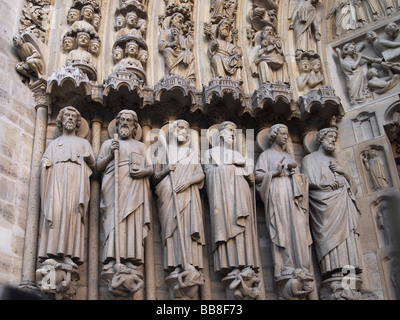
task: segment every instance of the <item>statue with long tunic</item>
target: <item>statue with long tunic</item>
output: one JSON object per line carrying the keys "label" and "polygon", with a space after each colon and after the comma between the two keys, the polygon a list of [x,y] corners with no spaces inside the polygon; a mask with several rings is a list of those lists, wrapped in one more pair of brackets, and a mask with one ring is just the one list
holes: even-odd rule
{"label": "statue with long tunic", "polygon": [[213,78],[230,78],[236,80],[241,80],[242,78],[241,71],[243,67],[243,60],[242,62],[243,53],[242,49],[234,43],[236,42],[232,40],[232,22],[227,19],[222,19],[216,27],[215,34],[209,28],[205,27],[205,35],[209,38],[210,42],[208,53],[211,63],[211,70]]}
{"label": "statue with long tunic", "polygon": [[354,286],[347,288],[357,293],[358,275],[362,272],[363,264],[363,256],[358,231],[360,215],[355,196],[357,191],[353,180],[340,163],[334,153],[336,149],[337,131],[331,127],[319,131],[316,140],[317,150],[304,157],[302,163],[302,173],[308,177],[309,183],[310,224],[317,256],[323,279],[329,287],[333,282],[343,285],[343,276],[349,272]]}
{"label": "statue with long tunic", "polygon": [[265,206],[266,221],[270,236],[274,268],[274,281],[281,287],[298,274],[300,269],[307,279],[297,291],[292,290],[293,296],[289,297],[286,293],[285,299],[310,299],[315,288],[313,281],[311,250],[312,240],[309,223],[308,184],[306,176],[300,173],[296,159],[287,151],[289,135],[287,126],[278,123],[270,128],[267,138],[269,147],[260,156],[257,162],[255,170],[256,182],[259,187],[260,196]]}
{"label": "statue with long tunic", "polygon": [[[165,19],[165,29],[160,34],[158,41],[158,49],[163,55],[165,60],[165,64],[168,70],[169,74],[174,74],[188,78],[191,82],[195,81],[195,77],[194,64],[195,56],[193,52],[194,41],[193,30],[189,25],[189,32],[184,32],[184,17],[181,13],[177,12],[172,15],[172,16]],[[187,27],[189,22],[185,24]]]}
{"label": "statue with long tunic", "polygon": [[294,31],[295,47],[295,51],[299,50],[304,52],[311,51],[318,52],[317,48],[317,44],[321,39],[321,21],[322,17],[321,12],[321,8],[322,4],[317,0],[300,0],[294,10],[290,19],[291,21],[289,28]]}
{"label": "statue with long tunic", "polygon": [[[134,140],[138,129],[138,119],[136,113],[131,110],[121,110],[116,119],[118,138],[106,140],[101,147],[97,160],[97,171],[103,175],[102,182],[100,208],[104,232],[104,241],[101,260],[104,265],[103,270],[103,276],[118,276],[122,263],[132,271],[123,274],[134,274],[140,278],[138,267],[144,263],[144,241],[149,231],[151,210],[149,177],[154,173],[152,167],[147,161],[146,155],[147,149],[144,143]],[[123,290],[118,290],[114,287],[110,287],[110,291],[117,292]],[[131,288],[140,289],[139,285]],[[111,280],[111,284],[118,282]]]}
{"label": "statue with long tunic", "polygon": [[233,281],[242,270],[249,267],[258,272],[260,265],[257,238],[254,196],[250,187],[254,185],[254,174],[246,171],[246,160],[241,153],[235,150],[235,131],[237,127],[234,123],[228,121],[220,124],[218,128],[219,144],[204,153],[204,171],[206,175],[206,187],[210,209],[212,241],[212,248],[214,260],[214,270]]}
{"label": "statue with long tunic", "polygon": [[[85,257],[84,246],[85,226],[90,195],[90,177],[95,164],[95,157],[92,147],[87,140],[76,135],[81,123],[81,115],[75,108],[69,106],[60,111],[55,123],[63,134],[50,142],[43,156],[41,163],[41,210],[42,220],[38,254],[39,261],[43,267],[51,264],[56,272],[63,270],[68,273],[71,279],[71,273],[77,273],[78,266],[83,264]],[[65,291],[70,287],[68,281],[62,287],[55,283],[54,293],[60,293],[61,288]],[[50,258],[54,263],[46,263]]]}
{"label": "statue with long tunic", "polygon": [[[174,292],[174,298],[181,298],[181,295],[185,295],[185,288],[190,287],[190,295],[184,298],[192,298],[196,292],[194,287],[205,283],[198,280],[203,279],[200,272],[203,268],[203,249],[205,242],[202,207],[200,194],[200,190],[204,184],[204,175],[197,152],[188,146],[190,142],[189,136],[190,132],[189,123],[184,120],[177,120],[170,125],[168,136],[169,143],[164,146],[168,156],[165,159],[164,154],[160,154],[160,159],[155,166],[152,181],[155,186],[155,193],[157,197],[158,212],[161,228],[161,234],[164,262],[164,270],[169,274],[165,281]],[[195,283],[188,281],[191,276]],[[184,288],[180,288],[184,282]]]}

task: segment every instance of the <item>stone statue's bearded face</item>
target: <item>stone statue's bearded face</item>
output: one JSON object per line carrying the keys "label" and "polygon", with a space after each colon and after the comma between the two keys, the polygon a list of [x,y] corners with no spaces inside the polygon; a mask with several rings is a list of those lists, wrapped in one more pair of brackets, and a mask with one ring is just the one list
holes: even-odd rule
{"label": "stone statue's bearded face", "polygon": [[237,128],[231,125],[226,125],[220,133],[220,135],[226,144],[230,146],[233,146],[235,141],[235,129]]}
{"label": "stone statue's bearded face", "polygon": [[333,153],[335,151],[336,147],[335,143],[336,143],[337,138],[337,134],[334,132],[330,132],[328,133],[327,133],[323,140],[322,139],[321,145],[324,150],[329,153]]}
{"label": "stone statue's bearded face", "polygon": [[137,118],[136,118],[131,114],[122,114],[120,117],[118,126],[118,130],[119,134],[122,139],[127,139],[136,135],[136,130]]}
{"label": "stone statue's bearded face", "polygon": [[179,122],[176,127],[174,134],[176,135],[176,138],[179,144],[180,143],[186,142],[189,132],[189,128],[187,124],[183,122]]}
{"label": "stone statue's bearded face", "polygon": [[72,110],[66,110],[63,115],[62,118],[62,123],[64,130],[68,132],[72,132],[75,131],[77,123],[77,120],[78,116],[76,112]]}

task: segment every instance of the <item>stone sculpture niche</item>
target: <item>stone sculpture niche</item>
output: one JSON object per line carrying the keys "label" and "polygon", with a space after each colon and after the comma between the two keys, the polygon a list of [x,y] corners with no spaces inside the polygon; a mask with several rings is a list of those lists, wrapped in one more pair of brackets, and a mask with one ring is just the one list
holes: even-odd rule
{"label": "stone sculpture niche", "polygon": [[369,176],[370,184],[370,188],[376,191],[388,187],[390,182],[386,174],[385,169],[386,166],[384,161],[381,156],[383,149],[377,146],[370,146],[361,152],[361,157],[364,168],[367,172]]}
{"label": "stone sculpture niche", "polygon": [[151,211],[149,177],[153,174],[152,166],[147,163],[146,152],[146,145],[135,139],[140,139],[137,113],[131,110],[121,110],[115,120],[110,123],[109,130],[110,138],[103,143],[97,158],[97,170],[102,176],[102,180],[100,210],[105,237],[101,260],[103,264],[102,277],[107,284],[109,292],[117,299],[131,299],[144,286],[144,275],[140,269],[144,262],[144,241],[149,232]]}
{"label": "stone sculpture niche", "polygon": [[300,173],[298,163],[294,160],[287,125],[277,124],[270,128],[266,137],[267,143],[260,143],[268,146],[258,159],[255,170],[256,181],[261,198],[264,204],[266,221],[271,241],[271,245],[274,264],[274,279],[281,300],[297,300],[316,299],[314,277],[312,271],[311,246],[312,241],[309,223],[308,200],[308,184],[306,176]]}
{"label": "stone sculpture niche", "polygon": [[[222,280],[227,290],[227,295],[232,294],[238,299],[259,299],[263,294],[261,280],[258,276],[260,261],[258,250],[257,229],[254,198],[254,173],[248,170],[246,160],[239,151],[235,150],[236,131],[237,127],[234,123],[227,121],[219,124],[212,141],[218,142],[205,152],[203,166],[206,177],[205,185],[208,196],[211,215],[211,227],[214,263],[214,270],[222,276]],[[216,194],[215,190],[222,190]]]}
{"label": "stone sculpture niche", "polygon": [[64,108],[59,112],[56,123],[61,135],[50,142],[43,156],[41,163],[41,232],[38,251],[38,259],[41,265],[37,271],[37,283],[42,292],[54,294],[57,299],[71,299],[75,296],[79,279],[78,266],[84,264],[85,254],[84,249],[85,225],[90,195],[90,177],[95,166],[95,155],[89,142],[77,134],[84,132],[85,123],[78,110],[70,106]]}
{"label": "stone sculpture niche", "polygon": [[177,120],[167,125],[164,132],[161,128],[157,141],[159,147],[157,162],[154,166],[154,173],[151,180],[155,188],[161,232],[164,259],[163,264],[166,275],[165,282],[170,290],[170,298],[176,300],[189,300],[198,298],[199,287],[204,285],[205,281],[203,271],[203,249],[205,241],[202,206],[200,194],[200,190],[204,185],[204,175],[198,154],[191,146],[191,130],[187,121],[183,120]]}

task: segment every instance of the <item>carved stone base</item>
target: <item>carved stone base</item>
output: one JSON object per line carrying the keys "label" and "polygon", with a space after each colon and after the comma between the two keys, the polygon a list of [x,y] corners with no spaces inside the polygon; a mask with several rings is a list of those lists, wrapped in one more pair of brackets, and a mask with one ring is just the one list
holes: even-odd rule
{"label": "carved stone base", "polygon": [[135,293],[139,291],[143,287],[144,283],[143,279],[144,277],[143,273],[139,271],[136,266],[129,262],[124,264],[112,262],[104,267],[101,275],[102,279],[106,282],[108,289],[115,298],[119,300],[132,300]]}
{"label": "carved stone base", "polygon": [[296,269],[291,274],[283,276],[276,280],[275,285],[276,285],[280,300],[307,300],[308,296],[315,290],[315,286],[314,279],[312,275],[306,272],[301,269]]}
{"label": "carved stone base", "polygon": [[361,300],[363,295],[359,291],[362,281],[359,276],[347,276],[345,277],[333,277],[323,281],[321,284],[320,295],[321,300]]}
{"label": "carved stone base", "polygon": [[194,266],[189,265],[187,270],[177,270],[171,273],[165,280],[170,292],[170,300],[195,300],[198,296],[199,287],[204,285],[204,274],[200,271],[193,267]]}
{"label": "carved stone base", "polygon": [[36,272],[36,277],[37,285],[43,293],[54,295],[56,300],[72,300],[75,298],[78,287],[78,282],[80,278],[78,271],[78,267],[69,257],[60,258],[51,258],[44,261]]}
{"label": "carved stone base", "polygon": [[227,293],[227,299],[246,300],[260,300],[262,296],[262,290],[261,285],[262,283],[253,269],[249,267],[242,270],[236,269],[231,272],[225,277],[221,281],[225,286]]}

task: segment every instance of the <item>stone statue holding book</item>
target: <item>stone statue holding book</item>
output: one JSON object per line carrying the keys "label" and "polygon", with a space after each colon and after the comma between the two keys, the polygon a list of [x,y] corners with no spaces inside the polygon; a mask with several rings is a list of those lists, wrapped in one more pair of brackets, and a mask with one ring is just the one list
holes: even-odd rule
{"label": "stone statue holding book", "polygon": [[[100,206],[105,238],[102,255],[103,273],[115,274],[120,269],[122,264],[133,270],[144,263],[144,240],[149,232],[151,211],[149,177],[153,172],[152,166],[146,162],[146,145],[134,139],[139,126],[136,113],[131,110],[121,110],[116,119],[116,125],[119,139],[110,139],[104,142],[100,150],[97,161],[97,171],[103,174]],[[118,161],[115,157],[118,153]],[[117,176],[115,168],[117,168]]]}

